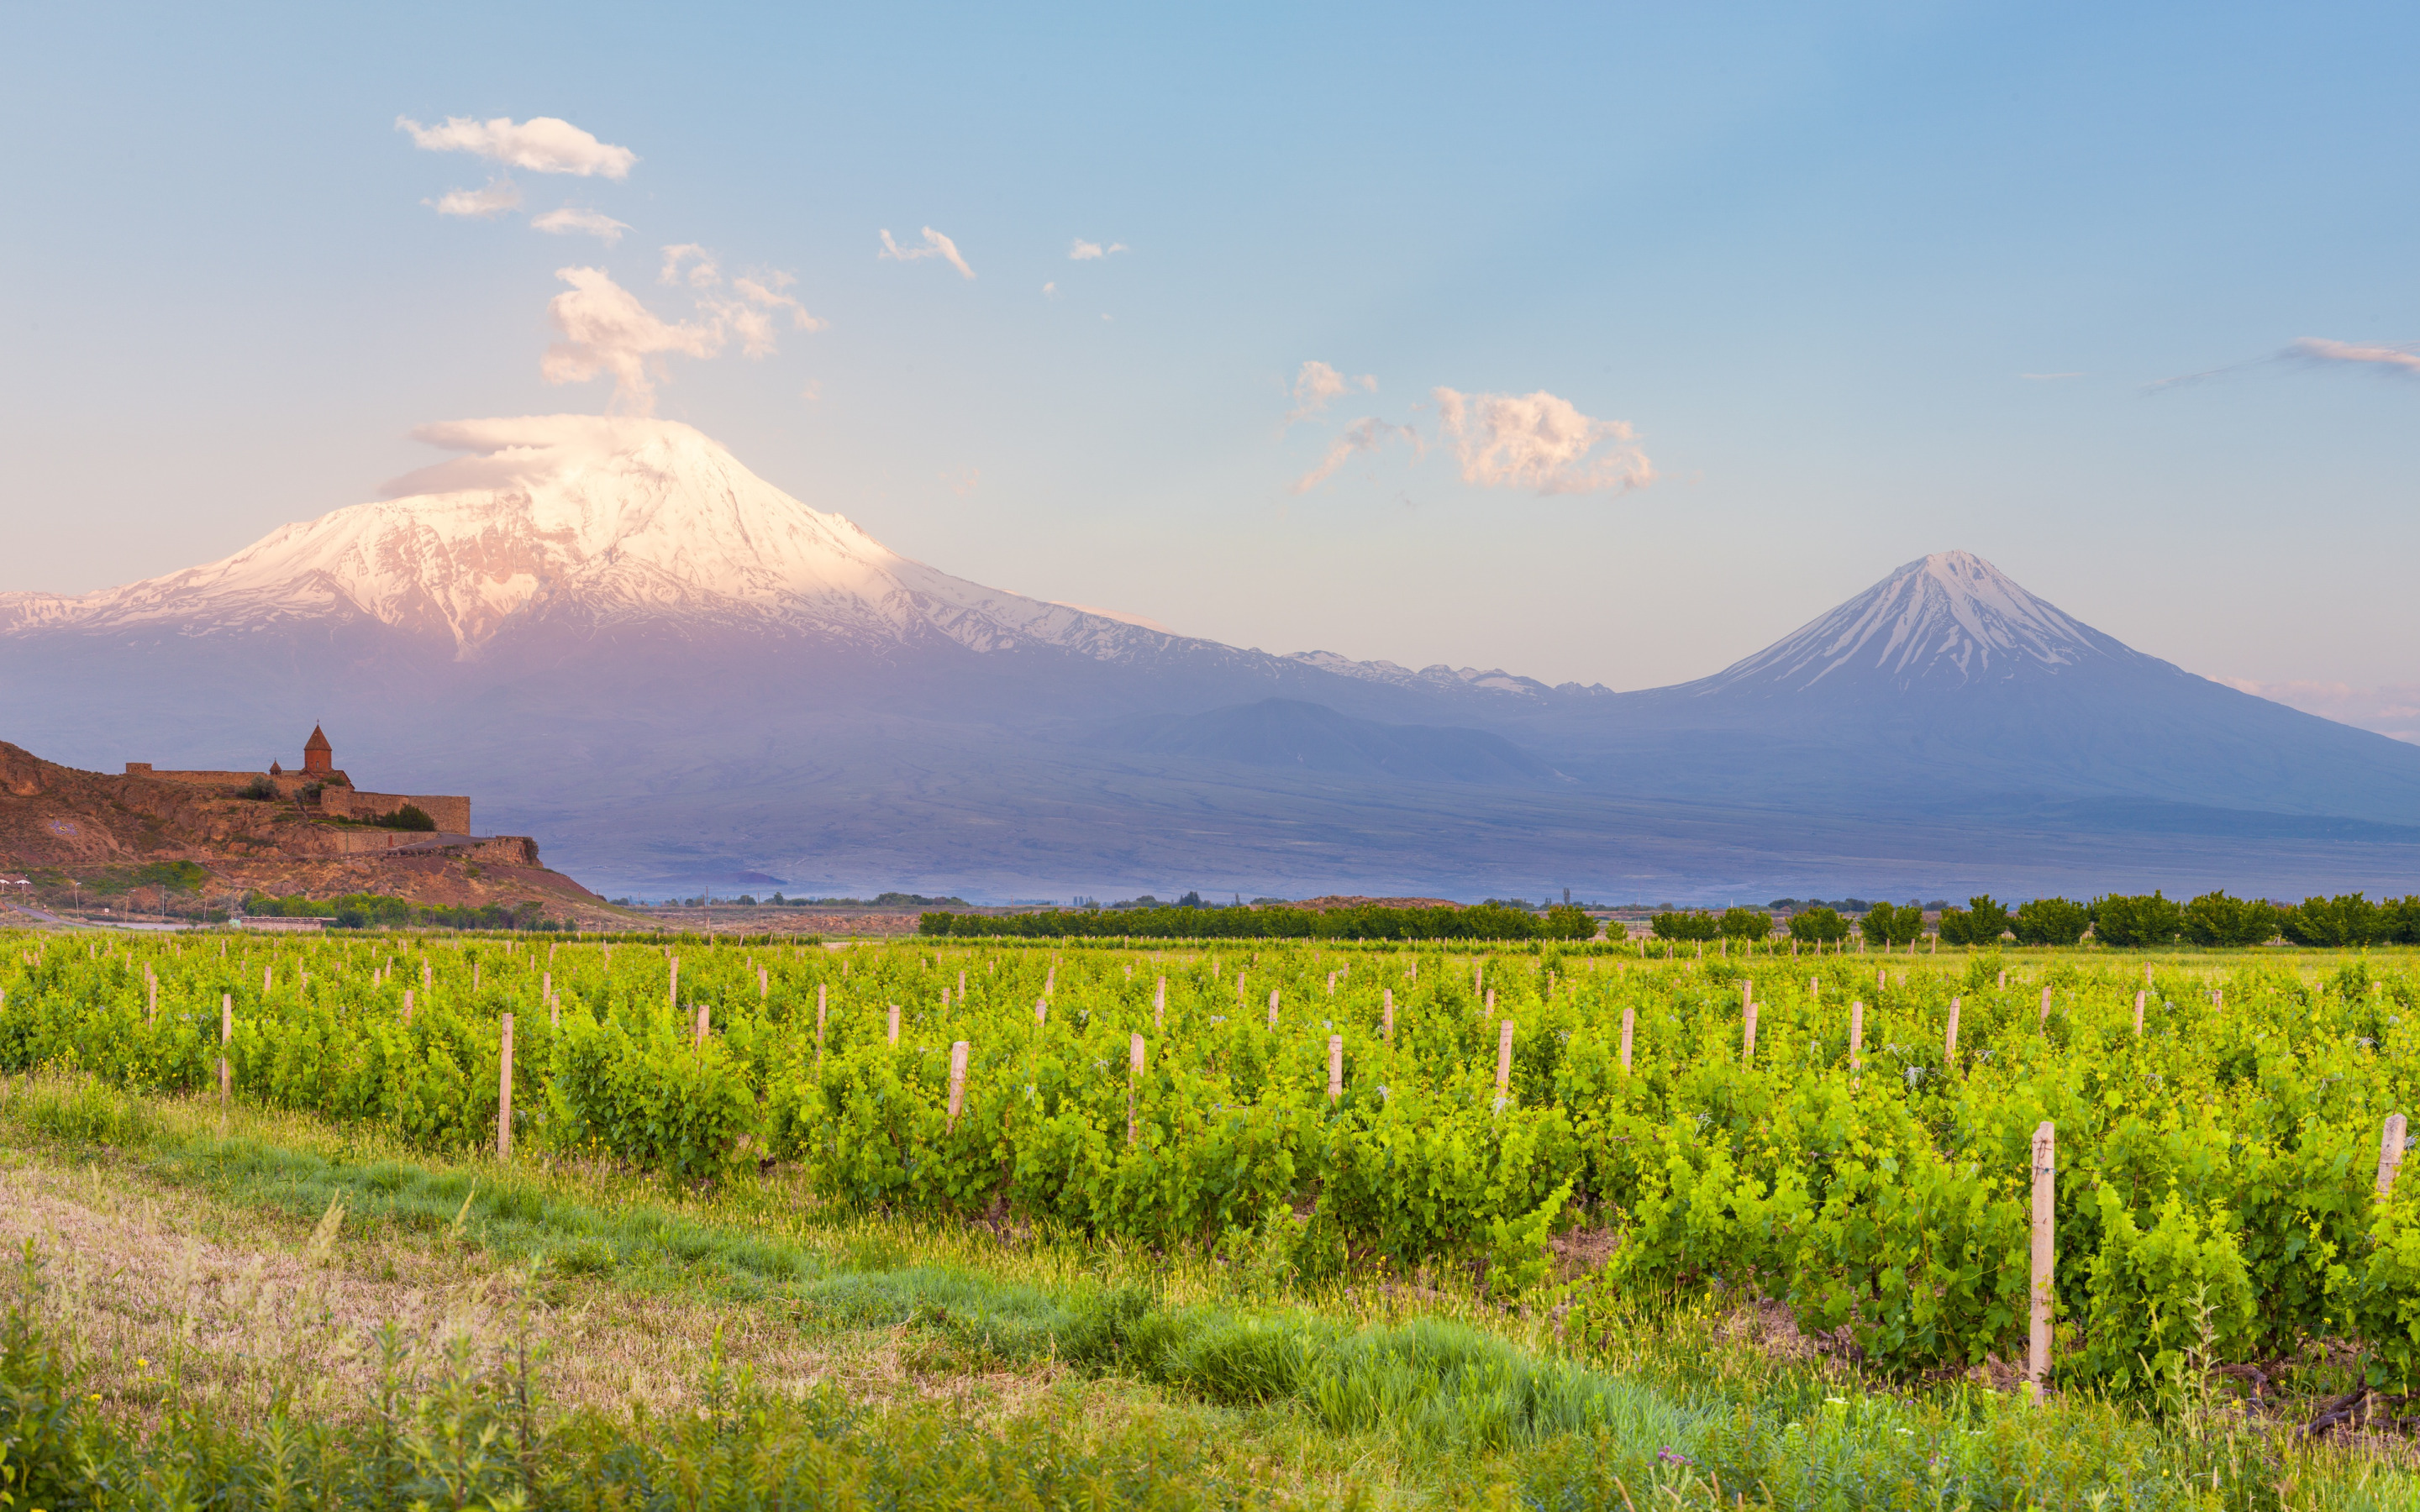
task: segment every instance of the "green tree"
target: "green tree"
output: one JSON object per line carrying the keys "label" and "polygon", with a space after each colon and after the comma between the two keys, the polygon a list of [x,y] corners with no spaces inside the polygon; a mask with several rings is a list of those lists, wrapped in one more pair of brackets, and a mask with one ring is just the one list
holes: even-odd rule
{"label": "green tree", "polygon": [[1894,905],[1885,901],[1873,903],[1859,920],[1859,928],[1867,940],[1885,947],[1904,945],[1918,939],[1923,930],[1923,909],[1915,903],[1903,906]]}
{"label": "green tree", "polygon": [[2306,947],[2357,947],[2378,942],[2393,916],[2382,915],[2380,905],[2371,903],[2361,893],[2326,898],[2309,897],[2301,904],[2284,911],[2279,926],[2286,938]]}
{"label": "green tree", "polygon": [[1589,940],[1595,938],[1599,923],[1584,910],[1575,905],[1559,904],[1549,908],[1545,914],[1543,929],[1544,937],[1553,939]]}
{"label": "green tree", "polygon": [[1651,932],[1655,938],[1680,942],[1714,940],[1719,934],[1719,922],[1714,915],[1699,910],[1687,912],[1668,911],[1654,914],[1650,922]]}
{"label": "green tree", "polygon": [[2119,949],[2148,949],[2174,942],[2183,923],[2181,907],[2156,890],[2151,895],[2109,895],[2096,901],[2092,911],[2093,934],[2102,944]]}
{"label": "green tree", "polygon": [[2080,942],[2091,920],[2090,911],[2084,903],[2056,897],[2028,901],[2015,911],[2010,924],[2019,943],[2026,945],[2073,946]]}
{"label": "green tree", "polygon": [[1829,905],[1819,905],[1793,913],[1788,918],[1788,929],[1792,937],[1805,942],[1822,944],[1835,943],[1847,937],[1851,929],[1849,921]]}
{"label": "green tree", "polygon": [[1749,941],[1770,938],[1773,929],[1772,916],[1768,913],[1751,908],[1733,906],[1726,909],[1718,920],[1718,927],[1722,935],[1732,939]]}
{"label": "green tree", "polygon": [[2279,910],[2263,901],[2235,899],[2222,890],[2198,896],[2183,907],[2183,927],[2186,937],[2195,944],[2209,947],[2241,947],[2263,944],[2277,933]]}

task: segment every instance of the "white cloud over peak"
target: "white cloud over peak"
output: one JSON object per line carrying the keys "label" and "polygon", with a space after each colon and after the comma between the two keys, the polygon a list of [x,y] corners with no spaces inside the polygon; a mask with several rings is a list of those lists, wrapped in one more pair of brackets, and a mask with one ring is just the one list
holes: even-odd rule
{"label": "white cloud over peak", "polygon": [[2348,343],[2323,338],[2305,338],[2296,340],[2286,348],[2285,356],[2308,362],[2372,366],[2380,370],[2420,378],[2420,353],[2404,347],[2381,344]]}
{"label": "white cloud over peak", "polygon": [[597,236],[610,247],[615,245],[628,225],[591,208],[566,207],[534,217],[530,223],[532,227],[542,232],[559,235],[585,234]]}
{"label": "white cloud over peak", "polygon": [[887,228],[879,232],[883,250],[877,254],[878,260],[893,260],[908,262],[932,257],[943,258],[966,279],[972,280],[977,276],[959,252],[953,239],[930,227],[922,227],[923,246],[903,248],[897,244]]}
{"label": "white cloud over peak", "polygon": [[520,208],[523,202],[521,192],[510,178],[499,177],[479,190],[454,190],[435,201],[426,201],[441,215],[486,219]]}
{"label": "white cloud over peak", "polygon": [[591,133],[557,117],[538,116],[517,124],[507,116],[480,121],[468,117],[450,117],[436,127],[425,127],[409,117],[397,116],[396,127],[410,133],[420,148],[435,151],[465,151],[530,171],[602,177],[618,180],[626,178],[637,157],[630,149],[602,143]]}
{"label": "white cloud over peak", "polygon": [[1125,244],[1113,242],[1105,247],[1100,244],[1078,239],[1073,241],[1068,256],[1072,260],[1097,260],[1111,255],[1130,251]]}
{"label": "white cloud over peak", "polygon": [[760,276],[740,276],[734,279],[731,286],[745,303],[723,305],[722,313],[741,340],[744,356],[758,357],[768,355],[774,350],[773,324],[781,312],[787,311],[792,328],[809,332],[828,329],[828,322],[812,315],[799,300],[782,291],[796,282],[791,274],[774,271]]}
{"label": "white cloud over peak", "polygon": [[551,346],[542,359],[541,374],[551,383],[582,382],[602,376],[611,377],[617,385],[612,408],[621,413],[652,414],[655,393],[649,360],[674,354],[707,359],[720,352],[727,337],[721,318],[698,324],[668,322],[657,316],[600,269],[566,267],[555,275],[572,287],[549,302],[550,318],[564,339]]}
{"label": "white cloud over peak", "polygon": [[1432,390],[1443,436],[1453,440],[1464,480],[1482,486],[1532,488],[1540,495],[1622,491],[1650,485],[1656,476],[1628,423],[1589,418],[1565,400],[1542,391],[1524,395],[1461,393],[1442,386]]}
{"label": "white cloud over peak", "polygon": [[1377,384],[1373,376],[1364,375],[1357,378],[1349,378],[1326,363],[1314,360],[1303,363],[1291,391],[1295,407],[1285,419],[1281,430],[1317,416],[1333,400],[1357,389],[1363,392],[1375,392]]}

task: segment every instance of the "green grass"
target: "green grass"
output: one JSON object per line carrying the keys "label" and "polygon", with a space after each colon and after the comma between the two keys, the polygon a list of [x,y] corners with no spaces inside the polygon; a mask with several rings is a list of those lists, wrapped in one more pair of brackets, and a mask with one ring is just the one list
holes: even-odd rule
{"label": "green grass", "polygon": [[[2382,1456],[2304,1445],[2217,1404],[2154,1419],[2138,1410],[2072,1396],[2040,1407],[1964,1382],[1892,1389],[1829,1360],[1786,1356],[1738,1331],[1738,1316],[1702,1301],[1648,1297],[1603,1349],[1565,1349],[1550,1314],[1512,1315],[1451,1288],[1294,1284],[1249,1249],[1160,1255],[1046,1233],[1014,1236],[817,1207],[783,1177],[743,1173],[711,1193],[682,1193],[610,1169],[430,1158],[360,1129],[252,1108],[205,1103],[125,1096],[87,1081],[26,1080],[0,1092],[0,1139],[30,1161],[207,1196],[300,1231],[340,1211],[358,1252],[453,1245],[592,1308],[647,1295],[771,1318],[809,1337],[892,1336],[922,1380],[1004,1376],[1052,1385],[1008,1414],[965,1414],[904,1397],[880,1404],[700,1382],[700,1396],[763,1427],[754,1464],[821,1454],[859,1504],[999,1504],[1022,1456],[1050,1486],[1105,1505],[1329,1504],[1610,1506],[1771,1504],[1794,1507],[2368,1508],[2420,1505],[2413,1477]],[[268,1415],[201,1427],[174,1418],[101,1435],[127,1466],[209,1461],[253,1476],[282,1433],[319,1434],[314,1453],[372,1456],[362,1435],[396,1411],[368,1403],[300,1426]],[[615,1455],[654,1456],[651,1486],[708,1465],[717,1442],[573,1413],[535,1435],[512,1470],[549,1504]],[[465,1365],[454,1388],[471,1420],[493,1421],[522,1385]],[[901,1478],[919,1443],[974,1467],[958,1480]]]}

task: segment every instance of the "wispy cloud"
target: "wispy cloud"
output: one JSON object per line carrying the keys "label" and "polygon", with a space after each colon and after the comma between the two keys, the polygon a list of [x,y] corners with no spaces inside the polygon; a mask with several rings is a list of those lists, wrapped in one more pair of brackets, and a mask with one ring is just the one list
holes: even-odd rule
{"label": "wispy cloud", "polygon": [[[542,361],[541,373],[549,382],[570,383],[609,376],[616,385],[610,410],[644,415],[653,412],[656,384],[663,378],[663,359],[675,355],[703,359],[716,357],[736,338],[744,356],[760,359],[776,351],[776,330],[785,316],[792,329],[812,332],[827,326],[784,289],[795,281],[786,273],[768,271],[734,278],[729,294],[708,293],[698,297],[696,317],[684,321],[663,319],[598,268],[566,268],[556,275],[572,287],[551,301],[548,315],[563,339],[550,347]],[[690,246],[666,249],[684,255],[667,260],[665,282],[672,282],[687,257],[696,256],[685,281],[695,286],[700,267],[713,266],[704,249]]]}
{"label": "wispy cloud", "polygon": [[1527,395],[1465,393],[1440,386],[1432,390],[1442,434],[1453,440],[1464,480],[1485,487],[1529,487],[1542,496],[1594,492],[1622,492],[1652,484],[1656,475],[1628,423],[1587,417],[1567,401],[1541,390]]}
{"label": "wispy cloud", "polygon": [[2189,385],[2276,363],[2311,366],[2349,366],[2402,378],[2420,378],[2420,349],[2410,344],[2355,343],[2315,337],[2304,337],[2294,340],[2270,356],[2155,380],[2142,385],[2146,393]]}
{"label": "wispy cloud", "polygon": [[407,116],[397,116],[396,127],[410,133],[420,148],[435,151],[465,151],[530,171],[602,177],[618,180],[625,178],[637,160],[631,149],[602,143],[591,133],[557,117],[538,116],[518,124],[505,116],[481,121],[469,117],[450,117],[436,127],[425,127]]}
{"label": "wispy cloud", "polygon": [[1375,392],[1377,384],[1373,376],[1366,375],[1351,379],[1325,362],[1313,360],[1303,363],[1293,385],[1292,395],[1295,406],[1280,427],[1281,432],[1322,413],[1330,402],[1354,391]]}
{"label": "wispy cloud", "polygon": [[616,245],[628,225],[592,208],[566,207],[531,218],[530,224],[533,228],[545,233],[559,235],[594,235],[609,246]]}
{"label": "wispy cloud", "polygon": [[1418,453],[1425,450],[1423,438],[1412,427],[1398,425],[1374,417],[1365,417],[1352,422],[1335,438],[1322,461],[1295,481],[1291,491],[1301,495],[1321,485],[1356,454],[1375,453],[1390,440],[1401,439],[1411,444]]}
{"label": "wispy cloud", "polygon": [[1041,290],[1047,299],[1056,298],[1057,292],[1057,286],[1055,282],[1046,282]]}
{"label": "wispy cloud", "polygon": [[566,267],[555,275],[572,287],[551,301],[548,316],[563,339],[550,347],[541,362],[542,376],[551,383],[581,382],[606,375],[616,382],[613,410],[644,415],[653,412],[655,391],[649,360],[675,354],[708,359],[721,351],[727,335],[719,318],[699,323],[669,322],[657,316],[600,269]]}
{"label": "wispy cloud", "polygon": [[422,202],[431,205],[440,215],[472,218],[491,218],[518,208],[524,203],[521,191],[509,177],[499,177],[479,190],[454,190],[436,200]]}
{"label": "wispy cloud", "polygon": [[958,270],[965,279],[973,280],[976,276],[951,239],[930,227],[922,228],[923,246],[901,248],[887,228],[880,231],[882,249],[877,259],[908,262],[932,257],[942,258]]}
{"label": "wispy cloud", "polygon": [[2282,356],[2305,363],[2364,366],[2408,378],[2420,378],[2420,352],[2404,346],[2350,343],[2323,338],[2303,337],[2289,344]]}
{"label": "wispy cloud", "polygon": [[1081,261],[1101,259],[1112,255],[1131,251],[1125,244],[1113,242],[1105,247],[1097,243],[1078,239],[1073,241],[1068,256],[1072,260]]}
{"label": "wispy cloud", "polygon": [[2389,684],[2372,687],[2356,687],[2347,683],[2294,680],[2267,682],[2226,676],[2216,680],[2239,690],[2324,717],[2409,742],[2420,743],[2420,683]]}
{"label": "wispy cloud", "polygon": [[710,287],[721,282],[719,264],[703,246],[698,244],[674,244],[661,248],[664,258],[659,277],[659,284],[675,285],[683,282],[686,264],[686,282],[693,288]]}

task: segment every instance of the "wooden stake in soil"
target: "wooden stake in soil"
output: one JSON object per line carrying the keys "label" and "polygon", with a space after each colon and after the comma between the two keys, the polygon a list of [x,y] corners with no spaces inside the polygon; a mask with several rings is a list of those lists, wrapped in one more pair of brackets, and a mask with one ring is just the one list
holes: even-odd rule
{"label": "wooden stake in soil", "polygon": [[2376,1180],[2376,1194],[2381,1200],[2389,1197],[2397,1174],[2404,1151],[2406,1131],[2406,1117],[2398,1113],[2387,1117],[2383,1125]]}
{"label": "wooden stake in soil", "polygon": [[1127,1091],[1127,1143],[1131,1146],[1136,1140],[1138,1133],[1137,1094],[1138,1083],[1145,1072],[1147,1050],[1145,1039],[1139,1034],[1130,1034],[1128,1064],[1129,1081]]}
{"label": "wooden stake in soil", "polygon": [[1047,1024],[1047,998],[1037,998],[1034,1010],[1035,1022],[1038,1029]]}
{"label": "wooden stake in soil", "polygon": [[[1744,991],[1742,1014],[1743,1029],[1743,1063],[1752,1062],[1754,1054],[1757,1021],[1757,1005],[1748,992]],[[1743,985],[1753,987],[1751,983]]]}
{"label": "wooden stake in soil", "polygon": [[820,1071],[824,1056],[827,1011],[827,984],[817,983],[817,1008],[815,1032],[817,1050],[817,1066]]}
{"label": "wooden stake in soil", "polygon": [[2040,1022],[2045,1025],[2052,1006],[2052,989],[2046,985],[2041,989],[2040,1008]]}
{"label": "wooden stake in soil", "polygon": [[1631,1072],[1635,1024],[1635,1007],[1625,1004],[1622,1014],[1620,1048],[1621,1068],[1625,1076]]}
{"label": "wooden stake in soil", "polygon": [[1332,1102],[1340,1100],[1342,1089],[1343,1041],[1342,1035],[1331,1035],[1328,1041],[1328,1096]]}
{"label": "wooden stake in soil", "polygon": [[1499,1110],[1506,1105],[1509,1096],[1509,1082],[1514,1029],[1513,1020],[1506,1019],[1499,1027],[1496,1107]]}
{"label": "wooden stake in soil", "polygon": [[1383,997],[1382,1038],[1391,1045],[1394,1026],[1394,1005],[1391,988],[1383,989]]}
{"label": "wooden stake in soil", "polygon": [[1164,1017],[1166,1003],[1166,979],[1164,975],[1157,978],[1155,997],[1155,1026],[1156,1031],[1164,1027]]}
{"label": "wooden stake in soil", "polygon": [[769,980],[768,968],[759,965],[757,972],[759,978],[760,995],[760,999],[769,999]]}
{"label": "wooden stake in soil", "polygon": [[1273,988],[1270,993],[1268,1003],[1268,1026],[1274,1030],[1278,1025],[1280,1007],[1280,989]]}
{"label": "wooden stake in soil", "polygon": [[146,970],[147,999],[147,1023],[156,1024],[158,1002],[158,979]]}
{"label": "wooden stake in soil", "polygon": [[231,1069],[227,1047],[232,1037],[232,1020],[231,995],[222,995],[222,1054],[219,1064],[220,1091],[223,1109],[231,1099]]}
{"label": "wooden stake in soil", "polygon": [[1957,1054],[1957,1042],[1962,999],[1953,995],[1949,1011],[1945,1044],[1945,1068],[1955,1065]]}
{"label": "wooden stake in soil", "polygon": [[970,1047],[969,1041],[959,1041],[952,1044],[946,1132],[953,1132],[963,1109]]}
{"label": "wooden stake in soil", "polygon": [[2027,1377],[2030,1394],[2037,1401],[2047,1380],[2051,1363],[2052,1321],[2055,1256],[2055,1125],[2046,1119],[2038,1126],[2032,1140],[2031,1288]]}
{"label": "wooden stake in soil", "polygon": [[1850,1062],[1853,1073],[1861,1070],[1861,1059],[1864,1008],[1861,1000],[1853,1000],[1850,1020]]}
{"label": "wooden stake in soil", "polygon": [[677,979],[680,965],[679,957],[669,957],[668,1003],[677,1007]]}
{"label": "wooden stake in soil", "polygon": [[887,1020],[887,1029],[888,1042],[894,1048],[898,1043],[900,1025],[900,1006],[894,1003],[888,1006]]}
{"label": "wooden stake in soil", "polygon": [[499,1082],[499,1111],[497,1134],[497,1156],[500,1161],[509,1159],[511,1152],[514,1044],[514,1014],[508,1012],[502,1014]]}
{"label": "wooden stake in soil", "polygon": [[2139,989],[2134,996],[2133,1014],[2133,1032],[2138,1039],[2143,1034],[2144,1026],[2146,994]]}
{"label": "wooden stake in soil", "polygon": [[701,1053],[707,1040],[709,1029],[709,1004],[696,1004],[693,1038],[693,1048]]}
{"label": "wooden stake in soil", "polygon": [[402,1022],[408,1026],[411,1021],[414,1006],[414,990],[406,988],[402,1008]]}

